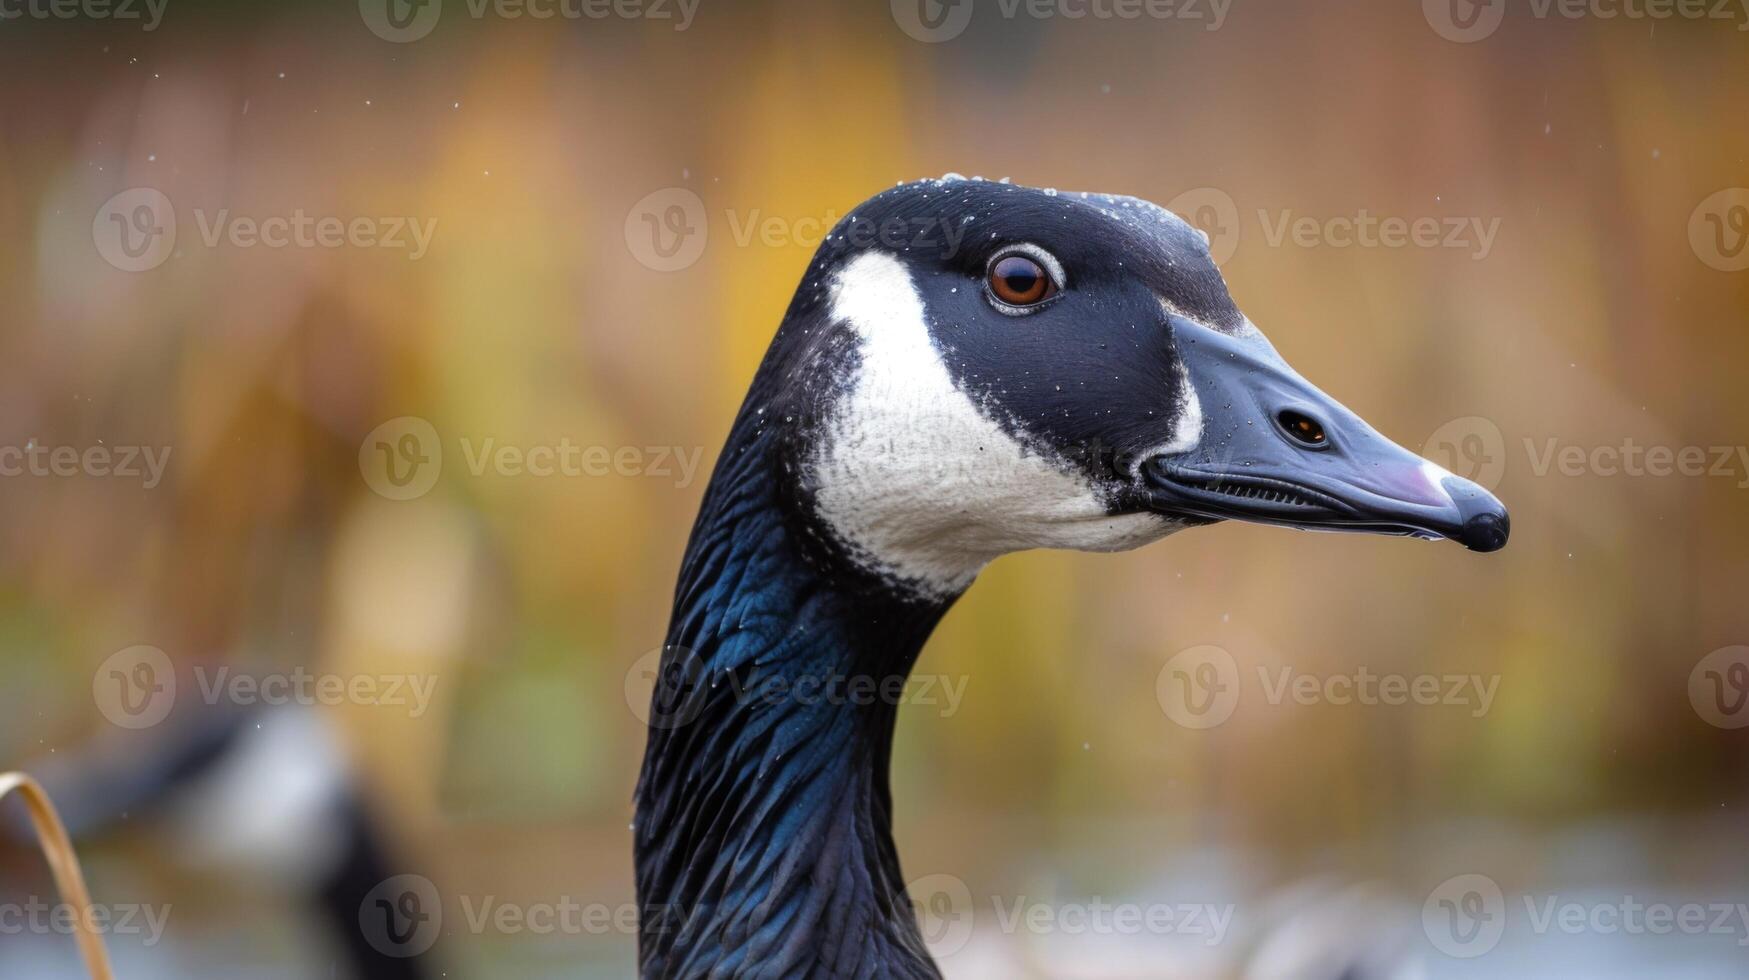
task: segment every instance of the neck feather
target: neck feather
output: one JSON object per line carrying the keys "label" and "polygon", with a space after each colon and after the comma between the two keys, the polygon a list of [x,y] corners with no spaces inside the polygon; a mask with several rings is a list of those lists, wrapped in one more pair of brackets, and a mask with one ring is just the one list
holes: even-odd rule
{"label": "neck feather", "polygon": [[937,977],[917,929],[892,840],[888,773],[898,694],[925,640],[951,602],[908,598],[834,555],[781,475],[780,445],[756,408],[757,382],[712,479],[684,559],[653,705],[649,740],[637,794],[635,841],[641,920],[640,961],[646,978],[729,975]]}

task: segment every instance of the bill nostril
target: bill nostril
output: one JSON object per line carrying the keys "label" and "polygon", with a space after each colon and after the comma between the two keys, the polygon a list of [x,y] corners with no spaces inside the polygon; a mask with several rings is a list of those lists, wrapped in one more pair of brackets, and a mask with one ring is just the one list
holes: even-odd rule
{"label": "bill nostril", "polygon": [[1294,410],[1282,410],[1277,417],[1277,422],[1283,432],[1294,442],[1306,448],[1315,449],[1326,448],[1329,444],[1328,438],[1322,425],[1314,419]]}

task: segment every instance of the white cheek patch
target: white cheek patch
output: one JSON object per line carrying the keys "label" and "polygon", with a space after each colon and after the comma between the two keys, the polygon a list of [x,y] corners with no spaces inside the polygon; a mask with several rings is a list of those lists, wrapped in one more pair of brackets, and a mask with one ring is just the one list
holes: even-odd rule
{"label": "white cheek patch", "polygon": [[[1204,427],[1204,418],[1199,398],[1182,358],[1176,365],[1179,384],[1179,395],[1172,438],[1168,443],[1150,450],[1146,456],[1177,454],[1191,451],[1201,444]],[[1175,316],[1201,323],[1162,297],[1159,301],[1162,307],[1169,316]]]}
{"label": "white cheek patch", "polygon": [[1201,443],[1204,426],[1204,421],[1199,398],[1184,363],[1180,361],[1177,366],[1180,385],[1180,396],[1173,437],[1170,443],[1158,450],[1158,454],[1183,453],[1195,448]]}
{"label": "white cheek patch", "polygon": [[1002,553],[1040,547],[1109,551],[1136,547],[1175,529],[1175,525],[1153,514],[1110,515],[1099,492],[1086,479],[1021,444],[981,411],[954,383],[929,334],[923,305],[903,265],[889,254],[870,252],[856,258],[833,279],[832,317],[849,325],[860,341],[858,373],[840,399],[813,464],[818,514],[863,562],[929,596],[946,597],[965,589],[983,566]]}

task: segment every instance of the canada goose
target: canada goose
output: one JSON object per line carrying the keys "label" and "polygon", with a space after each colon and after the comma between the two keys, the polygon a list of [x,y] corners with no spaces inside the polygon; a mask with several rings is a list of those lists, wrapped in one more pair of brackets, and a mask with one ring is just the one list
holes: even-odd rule
{"label": "canada goose", "polygon": [[1505,545],[1508,514],[1490,493],[1400,448],[1294,372],[1233,303],[1201,233],[1146,200],[949,177],[902,185],[871,198],[837,225],[815,254],[732,426],[685,551],[656,689],[634,823],[642,973],[647,977],[937,977],[908,902],[890,827],[889,762],[897,699],[879,695],[908,674],[928,634],[986,563],[1007,552],[1044,547],[1114,552],[1227,518],[1293,527],[1451,538],[1481,552]]}
{"label": "canada goose", "polygon": [[[63,752],[32,766],[58,806],[70,833],[80,844],[138,823],[150,825],[157,845],[176,861],[195,870],[273,886],[318,921],[330,942],[310,957],[330,954],[323,975],[374,980],[422,980],[438,971],[424,948],[387,941],[381,930],[363,926],[372,889],[401,870],[392,831],[367,804],[340,734],[320,711],[298,703],[240,708],[191,702],[172,722]],[[12,832],[21,842],[34,839],[28,828],[18,827]]]}

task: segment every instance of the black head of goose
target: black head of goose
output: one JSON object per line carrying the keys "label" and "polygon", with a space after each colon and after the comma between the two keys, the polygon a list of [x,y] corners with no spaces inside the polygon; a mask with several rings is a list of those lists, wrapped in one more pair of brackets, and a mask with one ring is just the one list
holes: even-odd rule
{"label": "black head of goose", "polygon": [[936,977],[914,920],[890,834],[889,756],[900,684],[938,620],[987,563],[1007,552],[1044,547],[1113,552],[1228,518],[1299,528],[1451,538],[1481,552],[1505,545],[1508,514],[1490,493],[1399,447],[1295,372],[1235,305],[1199,231],[1146,200],[950,178],[903,185],[872,198],[837,225],[815,255],[731,428],[685,552],[656,690],[634,826],[644,976]]}

